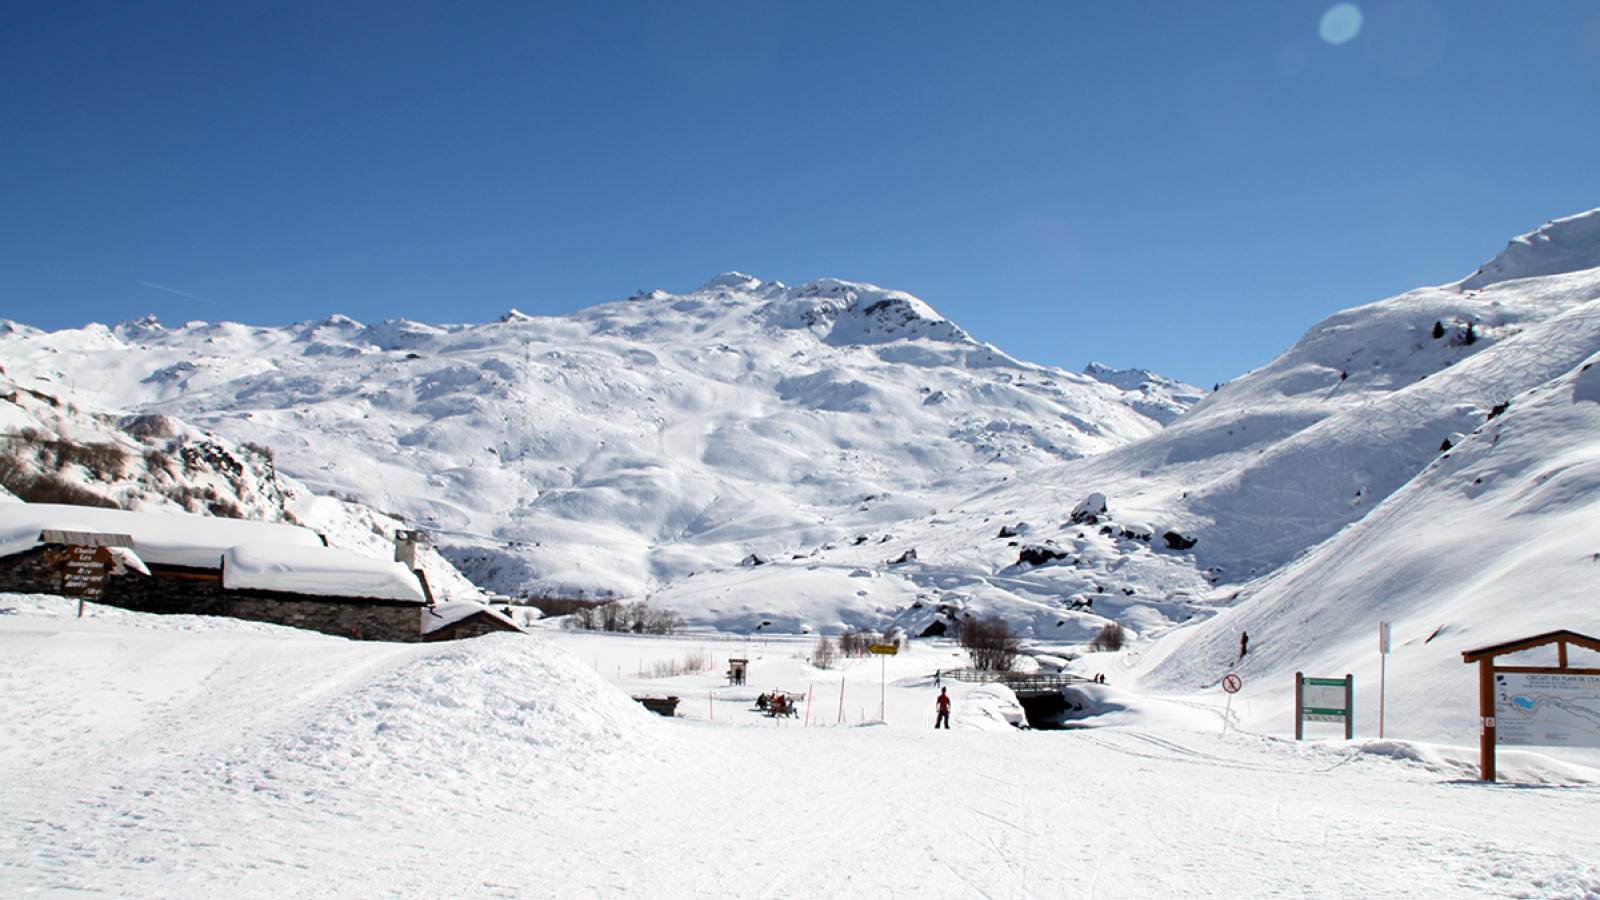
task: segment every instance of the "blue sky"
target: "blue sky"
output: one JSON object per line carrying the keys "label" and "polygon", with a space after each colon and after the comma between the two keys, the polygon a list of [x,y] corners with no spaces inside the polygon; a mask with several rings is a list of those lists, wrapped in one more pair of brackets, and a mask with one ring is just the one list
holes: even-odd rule
{"label": "blue sky", "polygon": [[282,324],[342,313],[363,321],[480,322],[506,311],[558,314],[655,288],[685,293],[726,269],[793,284],[828,276],[905,290],[1015,357],[1077,370],[1091,360],[1150,368],[1206,387],[1264,364],[1329,312],[1466,276],[1518,234],[1600,204],[1600,3],[1398,0],[1356,4],[1336,45],[1318,32],[1334,2],[1125,3],[827,2],[336,3],[64,3],[8,3],[0,21],[0,316],[48,329],[140,318]]}

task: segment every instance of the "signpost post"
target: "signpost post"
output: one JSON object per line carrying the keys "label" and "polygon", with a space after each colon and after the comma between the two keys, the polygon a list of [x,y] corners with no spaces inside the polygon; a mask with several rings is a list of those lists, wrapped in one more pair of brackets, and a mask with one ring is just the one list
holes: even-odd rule
{"label": "signpost post", "polygon": [[898,646],[893,644],[874,644],[869,646],[869,652],[880,657],[880,723],[886,722],[886,657],[897,655]]}
{"label": "signpost post", "polygon": [[1386,687],[1386,656],[1390,652],[1391,638],[1390,622],[1379,622],[1380,677],[1380,716],[1379,739],[1384,737]]}

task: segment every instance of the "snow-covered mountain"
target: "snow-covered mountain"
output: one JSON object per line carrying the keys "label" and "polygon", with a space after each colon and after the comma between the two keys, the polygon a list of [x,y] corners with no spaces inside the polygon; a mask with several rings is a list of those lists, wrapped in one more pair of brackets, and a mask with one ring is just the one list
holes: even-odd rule
{"label": "snow-covered mountain", "polygon": [[[1332,314],[1271,363],[1208,394],[1146,373],[1091,365],[1083,376],[1023,363],[976,341],[909,295],[830,280],[791,288],[731,273],[683,296],[656,292],[553,319],[509,315],[485,326],[363,325],[340,317],[283,328],[142,322],[48,334],[13,324],[0,337],[5,366],[129,412],[177,415],[238,441],[273,447],[280,467],[317,489],[353,493],[435,531],[448,554],[481,583],[512,592],[648,597],[702,627],[796,631],[896,624],[917,632],[954,614],[999,612],[1037,642],[1080,643],[1113,619],[1148,640],[1128,670],[1165,689],[1206,689],[1226,670],[1244,628],[1257,649],[1239,671],[1271,679],[1307,660],[1369,676],[1371,631],[1380,615],[1397,623],[1397,642],[1429,648],[1393,665],[1454,685],[1461,639],[1484,644],[1554,626],[1594,631],[1593,614],[1558,577],[1577,583],[1590,504],[1586,369],[1600,344],[1600,210],[1546,224],[1461,281]],[[1502,616],[1532,595],[1540,597],[1534,617]]]}
{"label": "snow-covered mountain", "polygon": [[1200,395],[1194,388],[1151,378],[1126,388],[1089,377],[1020,362],[979,342],[908,294],[829,279],[791,288],[731,272],[684,296],[656,292],[551,319],[511,313],[495,323],[444,327],[395,320],[367,327],[343,317],[279,328],[197,323],[169,329],[151,320],[48,334],[11,324],[0,338],[5,365],[112,407],[175,416],[234,439],[274,449],[279,468],[321,491],[357,496],[429,529],[451,557],[481,584],[516,594],[642,597],[696,573],[731,568],[747,557],[787,558],[917,515],[1051,463],[1087,456],[1160,432],[1161,421]]}

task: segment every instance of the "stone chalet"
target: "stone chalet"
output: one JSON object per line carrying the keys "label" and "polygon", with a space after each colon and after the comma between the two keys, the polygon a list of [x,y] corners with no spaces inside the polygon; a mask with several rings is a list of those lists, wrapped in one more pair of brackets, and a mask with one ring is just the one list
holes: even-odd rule
{"label": "stone chalet", "polygon": [[435,603],[422,573],[401,563],[330,548],[318,534],[298,526],[229,519],[48,504],[0,503],[0,592],[64,594],[68,561],[77,548],[92,548],[109,571],[94,601],[138,612],[223,616],[286,625],[354,639],[401,641],[450,640],[519,629],[507,616],[471,600]]}

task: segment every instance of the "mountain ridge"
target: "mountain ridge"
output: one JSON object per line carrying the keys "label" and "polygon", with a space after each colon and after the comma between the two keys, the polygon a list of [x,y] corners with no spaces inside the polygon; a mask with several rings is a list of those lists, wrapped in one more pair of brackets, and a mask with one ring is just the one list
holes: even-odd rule
{"label": "mountain ridge", "polygon": [[[1043,461],[1088,455],[1162,427],[1144,411],[1171,413],[1200,392],[1167,379],[1130,392],[1083,376],[1020,362],[964,332],[910,294],[828,278],[793,287],[727,272],[684,296],[657,291],[547,319],[510,315],[483,325],[432,325],[396,319],[367,326],[342,315],[280,327],[195,322],[169,329],[150,319],[47,335],[16,329],[4,352],[29,359],[34,374],[128,408],[156,410],[277,449],[282,465],[318,489],[362,496],[440,534],[443,546],[476,578],[499,591],[638,597],[689,572],[733,564],[753,552],[776,554],[848,535],[854,530],[1033,469]],[[97,367],[58,367],[62,353],[93,354]]]}

